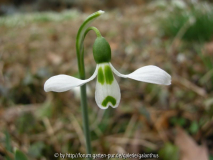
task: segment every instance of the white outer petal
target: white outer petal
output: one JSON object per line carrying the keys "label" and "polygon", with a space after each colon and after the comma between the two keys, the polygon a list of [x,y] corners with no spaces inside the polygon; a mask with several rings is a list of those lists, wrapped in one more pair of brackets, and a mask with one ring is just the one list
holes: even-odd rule
{"label": "white outer petal", "polygon": [[165,85],[170,85],[171,83],[171,77],[168,73],[156,66],[151,65],[142,67],[131,73],[127,75],[122,74],[117,71],[112,65],[110,62],[110,66],[115,74],[121,77],[125,78],[129,78],[140,81],[151,83]]}
{"label": "white outer petal", "polygon": [[[120,88],[116,80],[113,75],[114,80],[113,80],[112,84],[106,84],[106,82],[103,84],[102,84],[98,82],[98,77],[97,80],[96,85],[95,98],[97,105],[102,109],[106,109],[110,106],[114,108],[118,107],[118,106],[120,102],[121,97]],[[111,104],[111,102],[108,102],[106,107],[101,105],[103,104],[102,103],[107,96],[111,96],[116,99],[116,104],[114,105]],[[104,72],[104,66],[106,65],[110,65],[107,63],[101,63],[103,64],[98,64],[98,67],[102,67],[102,68]]]}
{"label": "white outer petal", "polygon": [[70,76],[66,75],[60,75],[54,76],[50,78],[45,82],[44,87],[45,92],[53,91],[56,92],[62,92],[67,91],[73,88],[74,87],[80,86],[92,80],[96,77],[97,73],[97,65],[94,73],[89,79],[83,80]]}

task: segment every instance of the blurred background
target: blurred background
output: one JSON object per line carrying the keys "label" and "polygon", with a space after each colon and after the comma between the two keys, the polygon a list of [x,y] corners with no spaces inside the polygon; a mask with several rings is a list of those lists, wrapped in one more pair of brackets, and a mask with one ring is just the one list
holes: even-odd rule
{"label": "blurred background", "polygon": [[[140,67],[147,65],[155,65],[167,71],[172,77],[172,86],[163,86],[139,82],[129,79],[123,79],[115,76],[121,88],[121,101],[119,107],[115,109],[100,110],[96,104],[94,97],[96,80],[90,82],[87,86],[89,115],[93,153],[111,154],[122,153],[149,153],[158,154],[160,160],[213,160],[213,48],[213,6],[212,1],[190,0],[186,1],[178,0],[167,1],[163,0],[95,0],[0,0],[0,160],[12,160],[14,156],[14,149],[17,148],[27,155],[30,160],[54,160],[54,152],[63,153],[85,153],[84,137],[82,127],[82,120],[79,88],[64,93],[44,92],[43,87],[44,83],[49,77],[59,74],[66,74],[78,77],[77,59],[75,48],[75,39],[80,26],[87,16],[98,10],[105,10],[104,14],[93,22],[92,26],[97,27],[110,44],[112,51],[112,63],[117,70],[125,74],[130,73]],[[96,37],[94,32],[90,32],[85,39],[85,62],[87,79],[93,74],[96,65],[92,53],[92,47]]]}

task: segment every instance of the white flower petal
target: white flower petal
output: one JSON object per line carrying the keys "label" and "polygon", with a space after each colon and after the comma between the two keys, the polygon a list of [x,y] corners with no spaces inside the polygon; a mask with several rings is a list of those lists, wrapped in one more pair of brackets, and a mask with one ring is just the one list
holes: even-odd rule
{"label": "white flower petal", "polygon": [[112,70],[117,76],[125,78],[128,78],[127,75],[122,74],[115,69],[111,63],[109,63]]}
{"label": "white flower petal", "polygon": [[45,82],[44,87],[45,92],[53,91],[56,92],[62,92],[67,91],[73,88],[74,87],[80,86],[92,80],[96,77],[97,73],[97,67],[96,65],[96,69],[93,75],[88,79],[84,80],[78,79],[74,77],[66,75],[60,75],[54,76],[50,78]]}
{"label": "white flower petal", "polygon": [[95,98],[97,105],[102,109],[106,109],[110,106],[114,108],[118,107],[120,100],[121,97],[119,85],[114,77],[110,67],[108,63],[101,63],[103,64],[98,64],[98,73],[96,85]]}
{"label": "white flower petal", "polygon": [[126,75],[124,75],[120,73],[113,67],[111,63],[110,62],[110,66],[115,74],[121,77],[126,78],[130,78],[136,80],[150,83],[166,85],[170,85],[171,83],[171,77],[168,73],[156,66],[151,65],[143,67],[140,68],[130,74]]}

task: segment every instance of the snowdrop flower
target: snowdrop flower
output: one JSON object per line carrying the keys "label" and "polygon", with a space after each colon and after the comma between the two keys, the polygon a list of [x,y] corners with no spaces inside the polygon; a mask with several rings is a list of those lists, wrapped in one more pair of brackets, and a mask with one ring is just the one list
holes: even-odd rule
{"label": "snowdrop flower", "polygon": [[88,79],[84,80],[78,79],[74,77],[66,75],[60,75],[54,76],[50,78],[45,82],[44,89],[47,93],[49,91],[60,92],[64,92],[76,87],[83,85],[91,81],[97,76],[96,88],[95,95],[95,100],[98,106],[102,109],[106,109],[110,106],[114,108],[118,107],[121,97],[120,88],[115,78],[114,77],[113,73],[120,77],[133,79],[139,81],[157,84],[166,85],[171,85],[171,77],[168,73],[156,66],[151,65],[142,67],[131,73],[126,75],[119,73],[113,66],[110,62],[111,58],[111,49],[107,41],[101,36],[96,38],[93,48],[93,52],[94,58],[97,64],[94,74]]}

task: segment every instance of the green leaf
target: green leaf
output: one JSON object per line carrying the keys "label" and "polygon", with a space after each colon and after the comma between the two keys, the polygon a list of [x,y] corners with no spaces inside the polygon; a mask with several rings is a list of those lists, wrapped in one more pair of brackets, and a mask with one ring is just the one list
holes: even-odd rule
{"label": "green leaf", "polygon": [[[6,150],[12,153],[13,153],[13,150],[11,144],[11,139],[10,135],[8,131],[6,131],[5,134],[5,146]],[[6,160],[11,160],[11,158],[7,156],[6,155]]]}
{"label": "green leaf", "polygon": [[184,126],[186,123],[186,119],[181,117],[172,117],[170,120],[172,124],[177,125]]}
{"label": "green leaf", "polygon": [[179,158],[179,152],[178,147],[168,142],[168,143],[165,144],[161,150],[160,148],[159,154],[160,158],[164,160],[171,160],[171,156],[173,160],[178,160]]}
{"label": "green leaf", "polygon": [[25,113],[17,119],[16,124],[17,129],[19,133],[29,132],[34,131],[32,130],[36,127],[35,126],[36,121],[34,115],[31,113]]}
{"label": "green leaf", "polygon": [[29,160],[27,158],[21,151],[17,150],[15,152],[15,160]]}
{"label": "green leaf", "polygon": [[31,156],[37,158],[41,158],[43,149],[45,148],[45,144],[42,142],[37,142],[33,144],[30,146],[28,153],[30,157]]}
{"label": "green leaf", "polygon": [[53,113],[53,111],[52,102],[48,101],[44,103],[43,104],[43,105],[37,109],[36,114],[34,114],[38,117],[37,118],[41,119],[45,117],[51,117]]}
{"label": "green leaf", "polygon": [[197,133],[199,129],[199,126],[197,122],[195,121],[193,121],[190,126],[189,129],[189,131],[193,134]]}
{"label": "green leaf", "polygon": [[6,150],[12,152],[11,139],[9,134],[6,130],[5,135],[5,140]]}

